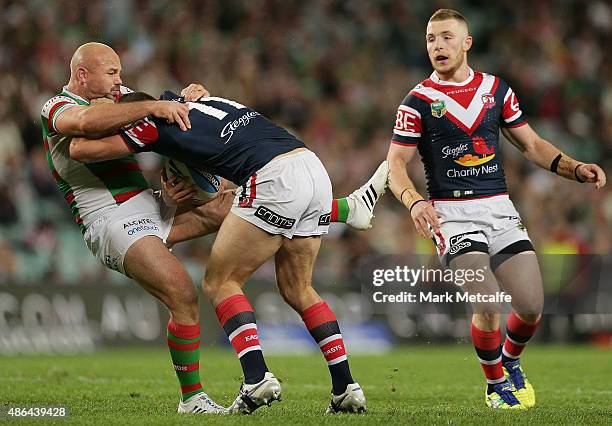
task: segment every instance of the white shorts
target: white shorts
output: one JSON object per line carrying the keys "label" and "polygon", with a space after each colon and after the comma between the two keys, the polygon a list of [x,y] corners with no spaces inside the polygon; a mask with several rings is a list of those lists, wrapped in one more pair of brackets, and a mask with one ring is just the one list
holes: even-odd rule
{"label": "white shorts", "polygon": [[167,205],[163,202],[161,193],[148,189],[131,198],[106,215],[96,220],[89,225],[84,235],[85,242],[93,255],[109,268],[125,274],[123,262],[126,253],[131,245],[144,236],[156,236],[165,242],[173,224],[176,207]]}
{"label": "white shorts", "polygon": [[493,270],[503,261],[503,257],[533,249],[531,241],[518,213],[507,194],[503,194],[487,198],[468,200],[436,201],[430,202],[440,216],[441,230],[434,235],[434,239],[442,264],[447,266],[453,258],[468,252],[477,251],[488,253],[491,257]]}
{"label": "white shorts", "polygon": [[332,193],[332,185],[326,170],[321,162],[313,152],[307,150],[275,159],[253,174],[245,184],[237,189],[231,212],[269,233],[290,238],[294,236],[314,236],[328,233],[331,215]]}

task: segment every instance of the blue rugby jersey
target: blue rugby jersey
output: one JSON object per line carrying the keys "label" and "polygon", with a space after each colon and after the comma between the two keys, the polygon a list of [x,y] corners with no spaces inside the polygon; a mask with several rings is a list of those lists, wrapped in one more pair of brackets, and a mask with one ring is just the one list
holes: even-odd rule
{"label": "blue rugby jersey", "polygon": [[[176,159],[194,167],[205,169],[241,186],[250,176],[277,156],[306,145],[285,129],[275,124],[252,109],[234,101],[218,97],[207,97],[194,102],[187,102],[191,124],[191,129],[182,132],[176,124],[168,124],[165,120],[148,117],[121,130],[120,134],[130,149],[135,152],[152,151]],[[170,91],[165,91],[159,99],[183,102],[182,98]]]}
{"label": "blue rugby jersey", "polygon": [[440,81],[435,72],[409,92],[397,111],[392,143],[407,146],[416,146],[424,163],[427,180],[427,189],[430,199],[476,198],[506,193],[505,173],[502,168],[499,135],[499,127],[519,127],[527,123],[520,108],[515,94],[506,82],[495,76],[470,70],[468,79],[460,83]]}

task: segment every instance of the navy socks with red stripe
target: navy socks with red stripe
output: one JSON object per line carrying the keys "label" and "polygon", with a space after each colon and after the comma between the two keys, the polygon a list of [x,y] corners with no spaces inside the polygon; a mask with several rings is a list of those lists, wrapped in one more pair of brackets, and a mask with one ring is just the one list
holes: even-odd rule
{"label": "navy socks with red stripe", "polygon": [[516,361],[520,356],[526,345],[534,334],[540,324],[540,320],[534,324],[529,324],[520,319],[514,311],[508,316],[506,331],[506,340],[505,340],[502,352],[502,363],[505,364],[509,362]]}
{"label": "navy socks with red stripe", "polygon": [[335,315],[323,300],[311,306],[302,312],[302,319],[310,333],[319,346],[327,362],[331,376],[334,395],[340,395],[345,392],[348,384],[355,383],[351,375],[346,353],[345,347]]}
{"label": "navy socks with red stripe", "polygon": [[502,361],[501,334],[499,329],[492,331],[485,331],[478,328],[472,322],[471,327],[471,334],[473,343],[480,363],[484,372],[487,382],[487,393],[492,394],[494,385],[505,382],[506,380],[502,367]]}
{"label": "navy socks with red stripe", "polygon": [[226,299],[217,305],[215,310],[220,323],[223,328],[236,352],[241,364],[244,376],[244,382],[247,384],[254,384],[263,380],[265,373],[268,371],[259,342],[256,322],[253,309],[245,296],[241,294],[237,294]]}

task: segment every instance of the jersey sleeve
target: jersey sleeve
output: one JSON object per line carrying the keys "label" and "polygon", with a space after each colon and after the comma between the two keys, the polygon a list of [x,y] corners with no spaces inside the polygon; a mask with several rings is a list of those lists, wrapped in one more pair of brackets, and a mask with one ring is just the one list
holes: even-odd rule
{"label": "jersey sleeve", "polygon": [[147,117],[137,122],[120,129],[119,134],[122,138],[124,142],[132,152],[143,152],[152,151],[154,146],[158,139],[158,132],[156,124],[148,117]]}
{"label": "jersey sleeve", "polygon": [[422,127],[421,116],[420,112],[416,109],[416,98],[409,94],[398,108],[393,132],[392,143],[405,146],[417,146],[421,138]]}
{"label": "jersey sleeve", "polygon": [[502,112],[502,117],[501,124],[503,127],[510,128],[519,127],[528,123],[521,109],[520,108],[518,100],[513,90],[507,85],[507,90],[505,94],[503,103]]}
{"label": "jersey sleeve", "polygon": [[55,126],[56,119],[63,112],[72,107],[78,106],[77,102],[71,98],[63,95],[57,95],[46,102],[42,108],[41,113],[41,119],[50,133],[56,133],[58,132]]}
{"label": "jersey sleeve", "polygon": [[160,95],[159,100],[164,100],[177,101],[181,102],[185,99],[184,98],[169,90],[166,90]]}

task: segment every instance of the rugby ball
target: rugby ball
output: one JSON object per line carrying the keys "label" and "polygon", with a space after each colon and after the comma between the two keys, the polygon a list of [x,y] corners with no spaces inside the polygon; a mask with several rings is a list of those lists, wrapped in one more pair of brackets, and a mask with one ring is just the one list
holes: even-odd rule
{"label": "rugby ball", "polygon": [[175,159],[168,159],[165,164],[166,177],[170,178],[176,176],[180,180],[193,184],[196,190],[196,192],[192,198],[195,203],[202,204],[212,200],[218,196],[221,183],[221,177],[202,169],[197,169]]}

